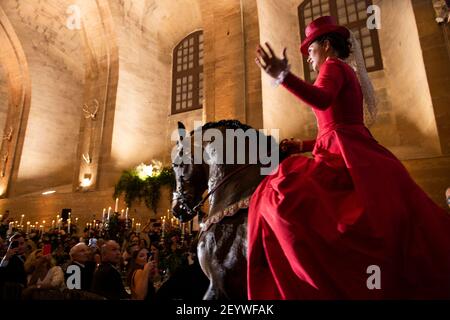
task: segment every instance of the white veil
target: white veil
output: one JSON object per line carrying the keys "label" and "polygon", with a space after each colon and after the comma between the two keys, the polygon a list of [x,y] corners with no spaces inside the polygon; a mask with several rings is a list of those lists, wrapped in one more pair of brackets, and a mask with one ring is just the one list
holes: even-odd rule
{"label": "white veil", "polygon": [[368,75],[365,65],[364,59],[360,45],[353,32],[349,29],[350,35],[350,39],[352,46],[352,54],[344,61],[348,64],[354,69],[357,75],[362,91],[363,96],[364,116],[364,121],[367,127],[373,125],[376,120],[377,112],[378,112],[376,99],[373,86]]}

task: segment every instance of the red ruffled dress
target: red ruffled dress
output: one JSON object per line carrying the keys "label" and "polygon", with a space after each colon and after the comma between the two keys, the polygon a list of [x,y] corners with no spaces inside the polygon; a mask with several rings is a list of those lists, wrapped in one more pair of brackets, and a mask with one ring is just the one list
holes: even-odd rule
{"label": "red ruffled dress", "polygon": [[248,225],[248,299],[450,299],[450,219],[445,210],[434,203],[411,178],[402,164],[394,155],[375,140],[363,123],[363,101],[361,89],[354,71],[339,59],[329,58],[322,66],[315,84],[310,85],[289,73],[282,85],[312,107],[318,121],[317,140],[304,144],[312,148],[313,159],[300,155],[289,157],[280,164],[276,172],[263,180],[252,197],[249,210]]}

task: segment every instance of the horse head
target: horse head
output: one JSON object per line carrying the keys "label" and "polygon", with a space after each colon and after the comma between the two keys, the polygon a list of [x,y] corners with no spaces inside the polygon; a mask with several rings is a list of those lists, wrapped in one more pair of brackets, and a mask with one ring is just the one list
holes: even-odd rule
{"label": "horse head", "polygon": [[[209,203],[216,207],[228,204],[238,197],[240,191],[245,192],[250,190],[250,186],[258,183],[261,179],[259,173],[254,172],[262,165],[260,155],[265,152],[271,155],[274,149],[278,152],[278,146],[273,137],[264,134],[236,120],[223,120],[216,122],[211,122],[206,124],[187,135],[184,123],[178,122],[178,139],[175,151],[172,155],[176,184],[176,189],[173,195],[172,206],[172,213],[183,222],[189,221],[202,211],[199,210],[208,197]],[[242,180],[242,170],[247,170],[246,179]],[[203,193],[208,189],[209,193],[202,199]],[[269,148],[263,152],[259,152],[262,147]],[[253,169],[248,167],[253,165]]]}
{"label": "horse head", "polygon": [[194,160],[194,155],[196,148],[198,152],[203,152],[202,146],[194,143],[192,136],[187,136],[184,124],[178,121],[178,133],[179,137],[176,148],[176,152],[173,156],[172,166],[175,174],[176,188],[172,200],[172,214],[182,222],[186,222],[192,220],[200,211],[200,206],[196,206],[202,201],[202,195],[208,186],[208,172],[207,165],[203,163],[196,164]]}

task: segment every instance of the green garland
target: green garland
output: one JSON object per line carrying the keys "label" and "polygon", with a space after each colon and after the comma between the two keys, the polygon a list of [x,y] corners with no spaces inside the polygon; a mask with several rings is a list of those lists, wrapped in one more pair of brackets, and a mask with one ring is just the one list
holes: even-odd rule
{"label": "green garland", "polygon": [[156,214],[158,203],[161,193],[160,188],[165,185],[170,187],[173,191],[175,183],[175,177],[172,168],[164,167],[157,175],[147,176],[144,180],[140,178],[136,169],[128,170],[124,171],[115,187],[113,198],[121,197],[120,196],[123,192],[125,196],[125,201],[128,207],[131,207],[132,203],[136,200],[140,201],[144,199],[146,206]]}

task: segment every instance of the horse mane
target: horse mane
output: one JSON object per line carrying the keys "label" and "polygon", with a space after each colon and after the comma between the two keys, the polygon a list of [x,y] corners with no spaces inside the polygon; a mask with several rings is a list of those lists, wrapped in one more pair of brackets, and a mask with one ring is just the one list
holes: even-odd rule
{"label": "horse mane", "polygon": [[229,119],[227,120],[222,120],[215,122],[209,122],[198,128],[190,132],[190,136],[194,134],[194,132],[201,130],[201,131],[214,128],[218,128],[223,127],[227,129],[235,129],[233,130],[241,129],[245,131],[249,129],[254,129],[250,126],[242,123],[238,120],[233,119]]}
{"label": "horse mane", "polygon": [[[215,122],[208,122],[204,124],[204,125],[193,130],[190,133],[191,137],[195,132],[199,131],[203,131],[209,129],[217,128],[234,129],[234,130],[241,129],[245,131],[249,129],[254,129],[254,128],[246,124],[241,123],[239,120],[233,119],[228,119],[226,120],[222,120]],[[281,161],[288,157],[290,155],[285,152],[280,150],[279,151],[279,160]],[[275,138],[270,135],[263,135],[270,141]]]}

